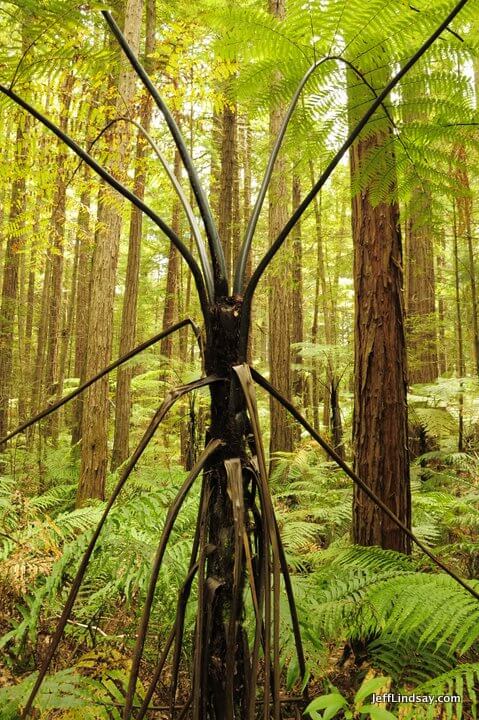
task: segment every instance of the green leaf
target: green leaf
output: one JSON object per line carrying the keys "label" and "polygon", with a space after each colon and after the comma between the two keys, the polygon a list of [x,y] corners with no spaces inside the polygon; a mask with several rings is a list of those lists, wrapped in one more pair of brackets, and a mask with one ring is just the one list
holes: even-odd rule
{"label": "green leaf", "polygon": [[381,707],[374,705],[364,705],[361,709],[361,714],[367,713],[372,720],[396,720],[396,716],[392,713]]}
{"label": "green leaf", "polygon": [[299,668],[297,658],[293,658],[289,664],[287,673],[286,684],[287,690],[290,691],[299,677]]}
{"label": "green leaf", "polygon": [[305,711],[305,713],[309,713],[314,719],[314,713],[318,710],[325,710],[323,716],[323,720],[329,720],[335,716],[341,709],[348,706],[347,700],[339,693],[331,693],[329,694],[323,695],[313,700],[308,706]]}
{"label": "green leaf", "polygon": [[390,680],[390,678],[385,676],[378,676],[380,677],[375,677],[363,683],[355,695],[355,704],[356,706],[360,705],[363,700],[369,695],[373,693],[386,685]]}

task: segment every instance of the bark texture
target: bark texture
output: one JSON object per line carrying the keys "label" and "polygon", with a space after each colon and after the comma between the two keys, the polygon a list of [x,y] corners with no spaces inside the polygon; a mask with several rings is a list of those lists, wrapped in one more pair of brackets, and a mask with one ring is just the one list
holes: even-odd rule
{"label": "bark texture", "polygon": [[[355,453],[354,466],[356,472],[409,528],[411,521],[410,492],[407,440],[407,383],[404,327],[402,253],[398,204],[394,202],[372,205],[368,187],[354,196],[352,206],[352,219],[354,247],[355,315],[355,376],[353,433]],[[353,510],[353,542],[363,545],[374,545],[409,553],[411,541],[355,486]],[[373,148],[380,148],[389,140],[389,133],[371,134],[355,144],[350,155],[353,176],[359,170]]]}
{"label": "bark texture", "polygon": [[409,354],[409,380],[410,384],[432,382],[438,377],[435,284],[434,253],[430,194],[424,190],[417,189],[409,210],[410,216],[406,225],[407,241],[407,335]]}
{"label": "bark texture", "polygon": [[[92,267],[86,372],[88,376],[96,374],[110,361],[112,347],[114,298],[121,226],[121,211],[118,196],[112,191],[104,187],[98,210],[98,225]],[[85,392],[82,422],[81,466],[77,502],[80,506],[86,499],[94,497],[103,498],[108,456],[109,378],[104,378]],[[110,167],[113,174],[123,178],[128,162],[128,155],[130,131],[128,126],[118,123],[111,132],[109,146]],[[137,54],[139,47],[142,7],[142,0],[127,0],[124,15],[124,34],[132,50]],[[118,81],[118,114],[124,114],[124,104],[129,104],[134,99],[135,75],[127,62],[123,58]]]}
{"label": "bark texture", "polygon": [[[271,383],[290,401],[292,395],[290,361],[291,331],[291,306],[290,265],[287,260],[287,254],[283,254],[280,265],[277,261],[270,270],[269,321],[269,362]],[[269,240],[272,244],[288,219],[288,202],[289,198],[286,160],[278,156],[269,187]],[[294,442],[294,432],[285,411],[272,397],[270,403],[271,430],[270,435],[270,456],[279,451],[292,451]],[[284,109],[279,106],[270,111],[269,130],[272,144],[276,138],[283,118]],[[285,0],[269,0],[269,12],[282,20],[285,16],[286,9]]]}
{"label": "bark texture", "polygon": [[[132,205],[130,219],[128,253],[125,283],[125,292],[120,333],[119,354],[123,355],[135,345],[137,330],[137,311],[138,301],[143,213]],[[133,366],[129,364],[118,368],[115,395],[115,426],[111,465],[113,470],[126,461],[129,455],[130,420],[132,403],[131,392],[131,382],[133,375]],[[145,163],[149,146],[143,135],[138,134],[136,145],[134,193],[141,199],[145,198],[146,170]],[[146,59],[144,64],[148,67],[155,46],[155,7],[151,0],[147,4],[147,21],[145,51]],[[145,91],[142,101],[140,113],[140,122],[147,132],[150,128],[153,104],[151,96]]]}
{"label": "bark texture", "polygon": [[[26,173],[27,141],[28,133],[25,126],[26,118],[19,113],[15,139],[15,170],[12,184],[9,223],[11,230],[7,238],[4,263],[0,315],[0,437],[5,436],[8,430],[9,414],[9,403],[11,396],[13,361],[13,344],[19,274],[20,259],[25,240],[23,228],[26,205],[26,186],[25,179]],[[6,447],[2,446],[1,451]]]}

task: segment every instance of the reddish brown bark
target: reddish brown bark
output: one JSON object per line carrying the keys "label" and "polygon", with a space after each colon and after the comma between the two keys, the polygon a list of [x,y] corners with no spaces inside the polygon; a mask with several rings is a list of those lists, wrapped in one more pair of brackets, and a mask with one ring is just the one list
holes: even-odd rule
{"label": "reddish brown bark", "polygon": [[[290,277],[290,266],[287,256],[283,255],[280,262],[275,262],[270,270],[269,319],[269,362],[271,382],[283,396],[290,400],[292,392],[290,362],[291,330],[291,289],[288,281]],[[277,236],[288,220],[289,195],[287,180],[288,175],[285,158],[280,156],[276,162],[269,188],[269,242],[273,243]],[[272,458],[277,451],[293,451],[294,431],[286,412],[272,397],[270,404],[271,429],[270,436],[270,454]],[[276,107],[270,111],[269,128],[271,143],[275,141],[283,118],[284,108]],[[285,16],[286,9],[285,0],[269,0],[269,12],[282,20]]]}
{"label": "reddish brown bark", "polygon": [[[292,294],[292,318],[291,341],[293,345],[303,342],[303,304],[302,259],[302,247],[301,224],[298,222],[293,231],[292,236],[293,247],[292,258],[292,279],[293,283]],[[303,382],[302,357],[300,349],[292,348],[292,360],[296,367],[293,372],[292,383],[292,393],[302,401],[303,391]],[[292,181],[292,207],[293,211],[297,208],[301,200],[301,185],[300,178],[295,174]]]}
{"label": "reddish brown bark", "polygon": [[[394,201],[373,206],[367,188],[354,195],[352,206],[354,253],[355,312],[355,372],[353,433],[355,454],[354,465],[356,472],[409,528],[411,521],[410,491],[407,443],[407,386],[402,288],[402,253],[398,204]],[[353,510],[353,542],[364,545],[375,545],[408,553],[410,549],[410,540],[355,486]],[[357,174],[369,153],[376,147],[388,152],[383,146],[388,142],[389,132],[368,135],[355,144],[350,155],[352,174]]]}
{"label": "reddish brown bark", "polygon": [[409,353],[409,383],[414,384],[434,381],[438,375],[435,292],[434,248],[431,227],[432,218],[430,213],[431,199],[428,193],[418,189],[409,209],[410,215],[406,225],[407,243],[407,337]]}
{"label": "reddish brown bark", "polygon": [[[13,359],[14,325],[15,321],[20,261],[20,256],[24,243],[23,225],[26,206],[26,194],[25,171],[27,152],[27,141],[28,133],[25,126],[27,121],[23,114],[19,114],[18,118],[15,141],[15,171],[13,177],[9,218],[9,226],[16,229],[11,231],[7,239],[3,272],[2,295],[0,313],[0,438],[8,432],[9,412],[9,403],[11,395]],[[1,452],[6,448],[2,445]]]}

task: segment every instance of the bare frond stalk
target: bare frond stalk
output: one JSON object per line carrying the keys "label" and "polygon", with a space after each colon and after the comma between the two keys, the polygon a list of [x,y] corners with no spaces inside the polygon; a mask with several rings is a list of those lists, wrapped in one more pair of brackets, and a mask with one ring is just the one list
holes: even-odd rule
{"label": "bare frond stalk", "polygon": [[256,370],[250,369],[253,379],[288,410],[288,411],[335,462],[371,500],[423,551],[433,562],[437,566],[453,579],[475,598],[479,600],[479,593],[434,555],[427,547],[388,507],[350,467],[337,453],[314,429],[292,404],[285,398]]}
{"label": "bare frond stalk", "polygon": [[183,190],[173,170],[151,136],[143,126],[132,118],[125,116],[120,116],[112,120],[100,131],[90,146],[90,150],[95,143],[117,122],[128,122],[135,126],[143,136],[151,147],[160,161],[171,182],[185,212],[197,247],[210,302],[214,301],[214,281],[211,267],[206,248],[202,239],[200,230],[190,203]]}
{"label": "bare frond stalk", "polygon": [[149,217],[173,243],[187,263],[193,275],[197,289],[203,313],[206,321],[208,315],[208,303],[204,281],[201,270],[193,256],[187,247],[173,231],[153,210],[98,163],[68,135],[36,109],[7,87],[0,85],[0,91],[20,106],[38,120],[61,140],[71,149],[109,185]]}
{"label": "bare frond stalk", "polygon": [[45,418],[58,409],[75,398],[89,387],[107,374],[125,363],[146,349],[150,347],[164,338],[190,324],[198,340],[200,351],[202,353],[201,336],[200,330],[192,320],[188,318],[176,324],[138,345],[106,367],[99,373],[86,381],[73,391],[28,420],[3,438],[0,439],[0,446],[38,422]]}
{"label": "bare frond stalk", "polygon": [[110,13],[106,11],[101,11],[104,17],[119,44],[136,73],[153,98],[157,106],[163,115],[185,166],[206,231],[213,265],[215,288],[216,297],[226,296],[228,292],[227,276],[225,258],[210,207],[185,142],[173,116],[166,105],[143,67],[126,40],[123,34]]}
{"label": "bare frond stalk", "polygon": [[49,669],[51,662],[58,647],[78,594],[90,560],[103,527],[115,502],[126,482],[154,435],[161,422],[175,403],[186,394],[202,387],[221,382],[222,378],[214,376],[209,376],[179,387],[171,391],[153,417],[141,440],[121,474],[84,554],[74,579],[55,632],[49,645],[47,653],[21,716],[23,720],[28,717],[32,709],[35,698]]}
{"label": "bare frond stalk", "polygon": [[260,279],[293,228],[303,215],[341,160],[344,155],[354,142],[376,111],[400,81],[421,58],[467,3],[469,0],[460,0],[434,32],[402,67],[371,104],[369,108],[348,136],[341,147],[331,160],[314,186],[303,200],[286,224],[260,262],[253,274],[245,291],[242,320],[240,333],[241,337],[241,354],[243,361],[246,355],[252,299]]}
{"label": "bare frond stalk", "polygon": [[[376,91],[366,78],[353,63],[340,56],[329,55],[321,60],[316,62],[309,68],[300,81],[283,120],[268,162],[264,177],[249,221],[244,240],[238,258],[235,270],[234,285],[234,294],[241,294],[249,254],[257,225],[278,155],[282,146],[285,134],[291,121],[298,102],[303,90],[311,76],[323,65],[329,61],[342,62],[356,74],[363,84],[367,86],[375,98],[378,96]],[[394,127],[394,123],[387,107],[381,103],[386,115]]]}
{"label": "bare frond stalk", "polygon": [[129,684],[125,701],[123,720],[129,720],[133,704],[139,670],[148,628],[158,578],[169,538],[173,529],[176,518],[188,493],[192,487],[196,479],[203,469],[207,461],[216,451],[222,445],[222,441],[218,439],[213,439],[208,444],[195,465],[186,478],[174,501],[170,506],[165,522],[162,534],[154,560],[145,603],[139,625],[136,643],[130,673]]}

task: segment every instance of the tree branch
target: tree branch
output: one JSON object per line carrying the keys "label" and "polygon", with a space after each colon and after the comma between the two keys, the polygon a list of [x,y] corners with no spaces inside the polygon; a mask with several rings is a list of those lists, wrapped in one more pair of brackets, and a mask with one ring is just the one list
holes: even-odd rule
{"label": "tree branch", "polygon": [[172,115],[140,62],[136,57],[123,34],[110,13],[106,11],[101,12],[135,72],[151,95],[164,117],[186,169],[201,215],[205,227],[212,259],[215,284],[216,295],[227,295],[227,276],[225,258],[209,204],[200,182],[199,178],[180,131]]}
{"label": "tree branch", "polygon": [[288,221],[257,267],[249,282],[244,295],[240,334],[242,359],[245,357],[252,299],[258,283],[266,269],[290,233],[326,182],[346,152],[351,146],[379,107],[392,90],[424,54],[461,10],[467,4],[468,0],[460,0],[453,9],[433,33],[404,65],[380,93],[348,136],[341,147],[331,160],[314,186],[300,204]]}
{"label": "tree branch", "polygon": [[17,435],[43,419],[76,397],[89,387],[107,374],[137,355],[144,350],[158,342],[172,333],[179,330],[187,325],[191,325],[199,342],[201,352],[202,351],[200,330],[192,320],[188,318],[172,326],[168,329],[154,336],[148,340],[138,345],[106,367],[96,375],[86,381],[74,390],[19,426],[5,437],[0,439],[0,446],[4,444]]}
{"label": "tree branch", "polygon": [[417,546],[440,568],[474,597],[479,600],[479,593],[434,555],[427,547],[390,509],[348,465],[336,452],[314,429],[292,404],[285,398],[255,369],[251,368],[251,374],[254,380],[284,407],[302,426],[311,436],[335,462],[353,481]]}
{"label": "tree branch", "polygon": [[0,91],[37,119],[71,149],[109,185],[147,215],[157,225],[176,247],[189,266],[194,277],[203,313],[206,321],[208,312],[208,304],[203,277],[198,264],[189,250],[173,231],[153,210],[98,163],[68,135],[36,109],[7,87],[0,85]]}

